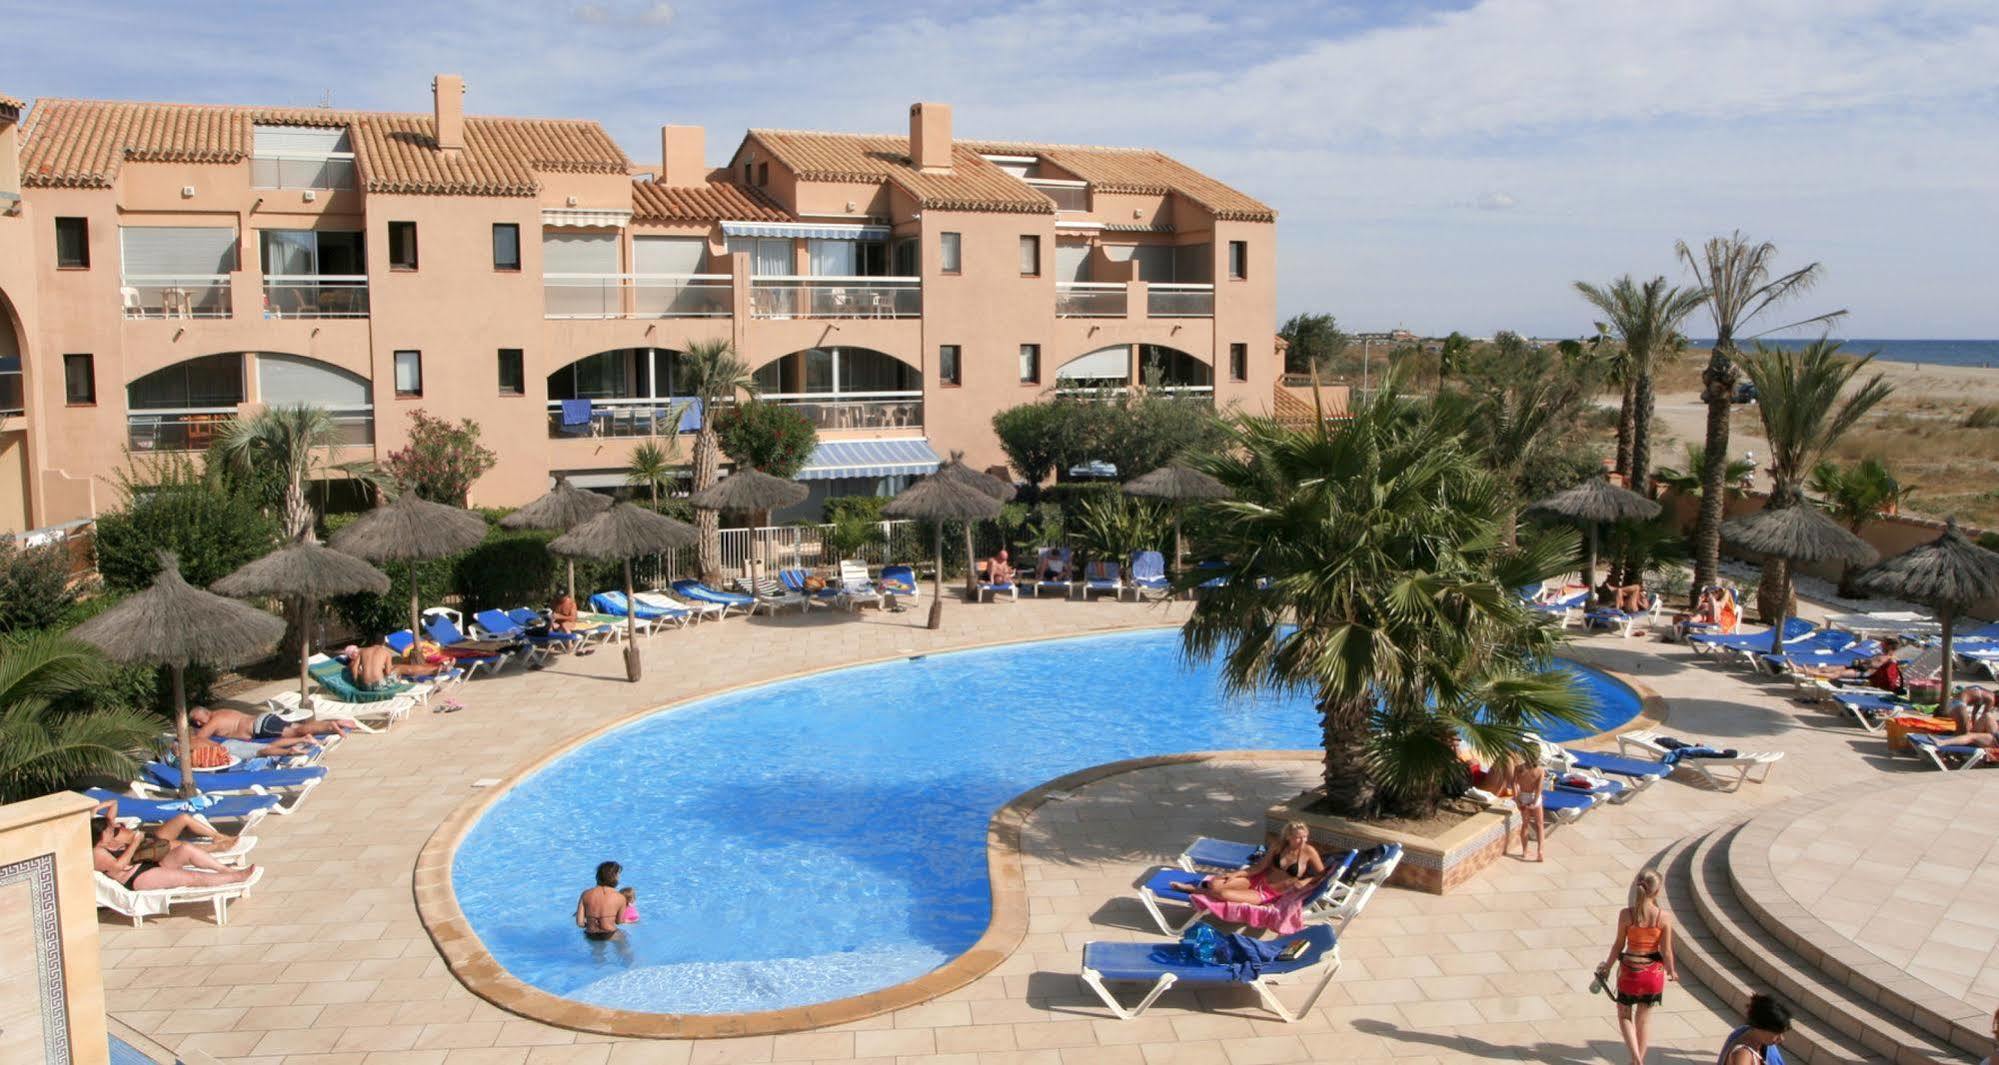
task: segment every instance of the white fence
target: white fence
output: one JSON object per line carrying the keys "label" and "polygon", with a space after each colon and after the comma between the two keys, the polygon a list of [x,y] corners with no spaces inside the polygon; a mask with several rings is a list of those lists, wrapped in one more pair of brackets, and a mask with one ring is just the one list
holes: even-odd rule
{"label": "white fence", "polygon": [[[822,541],[831,524],[721,529],[721,559],[725,578],[746,574],[750,559],[758,559],[767,574],[790,568],[830,567],[839,561]],[[903,520],[878,522],[882,535],[859,550],[857,557],[874,567],[893,562],[918,563],[929,557],[930,545],[917,543],[917,522]],[[642,584],[655,585],[683,577],[698,576],[698,551],[692,547],[635,561],[634,579]]]}

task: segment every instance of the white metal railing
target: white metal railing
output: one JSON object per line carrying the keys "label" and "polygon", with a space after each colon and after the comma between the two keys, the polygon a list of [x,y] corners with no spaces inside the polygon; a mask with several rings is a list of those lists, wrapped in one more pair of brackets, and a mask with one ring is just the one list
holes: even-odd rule
{"label": "white metal railing", "polygon": [[121,281],[122,316],[128,319],[193,318],[226,318],[232,314],[231,276],[225,274],[178,276],[156,275],[127,275]]}
{"label": "white metal railing", "polygon": [[729,274],[616,274],[544,273],[545,318],[554,319],[594,319],[704,317],[728,317],[732,312],[732,282]]}
{"label": "white metal railing", "polygon": [[364,275],[287,275],[267,274],[264,278],[265,317],[288,318],[366,317],[369,313],[368,278]]}
{"label": "white metal railing", "polygon": [[552,400],[548,402],[548,435],[550,439],[589,437],[610,438],[629,438],[672,435],[680,431],[679,426],[684,410],[690,401],[686,398],[660,397],[592,398],[572,401]]}
{"label": "white metal railing", "polygon": [[920,427],[923,423],[923,393],[919,391],[876,391],[843,393],[761,393],[759,399],[784,406],[806,416],[819,429],[896,428]]}
{"label": "white metal railing", "polygon": [[1128,313],[1127,287],[1124,283],[1065,282],[1056,284],[1056,312],[1059,317],[1125,317]]}
{"label": "white metal railing", "polygon": [[[834,526],[823,524],[720,529],[721,564],[731,577],[747,573],[750,560],[756,559],[768,577],[784,569],[830,567],[840,561],[824,543],[824,534]],[[920,563],[930,558],[930,545],[920,539],[917,522],[905,520],[879,522],[881,535],[857,552],[858,559],[874,567],[895,562]],[[634,560],[634,579],[644,586],[659,586],[676,577],[697,575],[699,553],[692,547]]]}
{"label": "white metal railing", "polygon": [[0,371],[0,417],[22,415],[24,411],[23,375],[21,370]]}
{"label": "white metal railing", "polygon": [[301,189],[348,190],[356,187],[355,157],[353,153],[284,153],[264,152],[253,155],[251,162],[252,187],[267,189]]}
{"label": "white metal railing", "polygon": [[[1129,385],[1105,385],[1096,387],[1076,386],[1059,386],[1054,390],[1057,395],[1086,400],[1108,400],[1126,396],[1135,390]],[[1147,394],[1212,403],[1214,391],[1213,385],[1182,385],[1178,386],[1154,386],[1143,388]]]}
{"label": "white metal railing", "polygon": [[1087,212],[1090,208],[1090,198],[1087,182],[1066,180],[1026,178],[1025,183],[1053,200],[1058,211]]}
{"label": "white metal railing", "polygon": [[751,297],[753,318],[888,318],[915,317],[921,315],[921,283],[918,277],[892,277],[767,275],[753,279]]}
{"label": "white metal railing", "polygon": [[1214,286],[1210,284],[1156,283],[1149,285],[1148,304],[1148,315],[1152,317],[1212,317],[1214,313]]}
{"label": "white metal railing", "polygon": [[[127,414],[128,445],[132,451],[203,451],[209,448],[224,425],[236,419],[238,407],[226,406],[139,410]],[[336,431],[333,447],[373,446],[373,407],[330,408]]]}

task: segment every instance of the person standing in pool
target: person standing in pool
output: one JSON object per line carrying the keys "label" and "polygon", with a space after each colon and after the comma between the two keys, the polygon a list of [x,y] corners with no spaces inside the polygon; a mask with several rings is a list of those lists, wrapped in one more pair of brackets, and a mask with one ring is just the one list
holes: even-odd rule
{"label": "person standing in pool", "polygon": [[617,888],[622,866],[614,861],[606,861],[599,864],[596,870],[596,885],[581,894],[575,914],[575,922],[583,931],[585,938],[592,941],[607,941],[619,936],[619,925],[623,923],[627,899]]}

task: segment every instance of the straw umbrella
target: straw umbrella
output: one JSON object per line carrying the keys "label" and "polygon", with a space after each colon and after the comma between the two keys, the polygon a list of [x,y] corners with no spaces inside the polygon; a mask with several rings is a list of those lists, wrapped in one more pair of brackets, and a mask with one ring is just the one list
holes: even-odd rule
{"label": "straw umbrella", "polygon": [[549,550],[561,557],[620,561],[623,565],[624,587],[628,627],[624,654],[629,681],[636,682],[641,678],[640,654],[636,641],[636,613],[631,560],[636,557],[657,554],[698,543],[699,533],[694,527],[628,503],[619,503],[550,542]]}
{"label": "straw umbrella", "polygon": [[213,591],[238,598],[279,597],[291,603],[301,623],[299,678],[301,701],[309,694],[308,665],[311,654],[310,630],[317,604],[333,596],[360,593],[386,594],[391,586],[389,578],[370,564],[351,555],[321,545],[309,538],[282,547],[218,580],[212,586]]}
{"label": "straw umbrella", "polygon": [[1942,637],[1941,704],[1947,708],[1950,700],[1953,668],[1952,640],[1955,616],[1999,595],[1999,554],[1977,545],[1960,531],[1953,515],[1937,539],[1890,558],[1858,576],[1861,585],[1871,590],[1929,605],[1938,611]]}
{"label": "straw umbrella", "polygon": [[[967,466],[963,460],[963,451],[950,452],[948,461],[940,465],[934,475],[974,489],[1001,503],[1010,501],[1017,495],[1013,484]],[[966,594],[969,601],[977,602],[976,558],[971,520],[964,520],[964,532],[968,566],[966,578]],[[989,519],[1000,512],[996,509],[990,514],[980,516]]]}
{"label": "straw umbrella", "polygon": [[[737,469],[710,487],[694,494],[690,500],[697,508],[721,512],[725,510],[766,515],[772,510],[797,504],[809,496],[809,488],[801,483],[785,479],[745,466]],[[754,525],[751,531],[753,545],[756,533]]]}
{"label": "straw umbrella", "polygon": [[[610,497],[574,488],[563,475],[557,475],[554,487],[537,499],[502,518],[500,523],[503,528],[514,530],[535,530],[565,532],[572,529],[607,509],[612,502]],[[574,560],[567,560],[567,591],[570,599],[575,600]]]}
{"label": "straw umbrella", "polygon": [[1587,552],[1583,580],[1586,586],[1593,588],[1598,552],[1598,537],[1600,524],[1632,520],[1648,520],[1659,515],[1661,508],[1658,503],[1628,489],[1612,484],[1600,477],[1591,477],[1578,485],[1532,504],[1529,510],[1587,526]]}
{"label": "straw umbrella", "polygon": [[161,570],[149,589],[130,597],[73,630],[73,636],[102,650],[108,658],[119,663],[165,665],[171,673],[181,797],[195,795],[183,671],[191,664],[230,667],[257,658],[271,649],[284,636],[285,622],[272,614],[189,585],[179,573],[177,555],[164,550],[160,554]]}
{"label": "straw umbrella", "polygon": [[1124,485],[1123,490],[1128,495],[1165,500],[1172,504],[1175,538],[1174,575],[1180,574],[1183,559],[1182,514],[1184,502],[1222,499],[1229,495],[1227,488],[1214,478],[1181,465],[1172,464],[1150,472]]}
{"label": "straw umbrella", "polygon": [[1001,501],[989,492],[979,490],[957,477],[945,475],[941,466],[939,471],[921,480],[891,500],[883,509],[884,516],[932,521],[935,531],[936,569],[934,575],[933,594],[927,627],[934,630],[941,627],[943,564],[943,524],[947,521],[971,522],[996,517],[1001,509]]}
{"label": "straw umbrella", "polygon": [[[1797,563],[1837,562],[1857,565],[1871,563],[1879,556],[1870,545],[1820,512],[1816,507],[1802,503],[1773,510],[1767,508],[1748,516],[1725,521],[1720,532],[1724,541],[1740,550]],[[1771,628],[1771,654],[1780,654],[1790,597],[1786,594]]]}
{"label": "straw umbrella", "polygon": [[413,492],[406,491],[389,503],[371,510],[333,536],[329,544],[333,549],[377,563],[407,562],[410,570],[410,629],[412,640],[409,654],[413,659],[421,654],[420,607],[416,563],[445,558],[476,546],[484,539],[488,527],[479,515],[463,509],[422,499]]}

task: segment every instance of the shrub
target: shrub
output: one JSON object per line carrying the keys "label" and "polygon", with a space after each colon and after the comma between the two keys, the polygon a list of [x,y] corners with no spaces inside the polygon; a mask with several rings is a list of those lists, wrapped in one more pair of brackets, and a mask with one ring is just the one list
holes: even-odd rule
{"label": "shrub", "polygon": [[1171,525],[1161,505],[1117,492],[1085,498],[1078,507],[1071,526],[1076,548],[1092,559],[1124,562],[1137,550],[1170,550]]}
{"label": "shrub", "polygon": [[830,526],[822,531],[821,542],[825,558],[842,560],[858,558],[864,549],[883,540],[882,528],[878,520],[855,513],[849,513],[831,522]]}
{"label": "shrub", "polygon": [[1061,459],[1074,449],[1067,437],[1071,427],[1070,409],[1075,405],[1055,400],[1025,404],[1001,411],[993,416],[992,423],[1001,446],[1014,470],[1030,484],[1040,484],[1048,480]]}
{"label": "shrub", "polygon": [[[407,563],[389,563],[380,568],[390,577],[390,590],[381,596],[365,593],[334,598],[329,604],[337,614],[364,639],[372,639],[388,632],[407,628],[411,566]],[[415,564],[421,605],[426,608],[439,604],[453,590],[456,557]],[[332,515],[326,521],[329,536],[351,523],[359,515]]]}
{"label": "shrub", "polygon": [[829,497],[824,504],[824,517],[827,522],[834,523],[849,517],[857,517],[872,521],[883,521],[881,512],[892,497],[865,495]]}
{"label": "shrub", "polygon": [[274,548],[279,540],[278,526],[251,495],[231,489],[218,477],[205,476],[183,459],[120,473],[120,486],[126,498],[123,507],[98,517],[94,537],[98,569],[107,588],[122,593],[148,587],[160,568],[157,555],[161,549],[176,552],[184,578],[202,588]]}
{"label": "shrub", "polygon": [[480,431],[478,424],[468,418],[454,425],[416,408],[410,411],[411,423],[409,444],[387,456],[383,467],[395,481],[424,499],[456,506],[465,506],[471,485],[494,465],[496,458],[493,452],[478,443]]}
{"label": "shrub", "polygon": [[1999,427],[1999,405],[1985,404],[1974,409],[1966,418],[1964,424],[1968,428],[1979,429]]}
{"label": "shrub", "polygon": [[462,609],[468,614],[485,609],[506,609],[527,605],[548,603],[564,572],[560,562],[547,551],[547,544],[558,534],[540,531],[513,532],[492,529],[484,542],[454,558],[453,581],[463,600]]}
{"label": "shrub", "polygon": [[726,407],[717,417],[715,427],[720,445],[725,453],[739,465],[746,465],[776,477],[792,478],[803,468],[817,444],[817,431],[810,419],[796,410],[778,404],[752,401]]}
{"label": "shrub", "polygon": [[1013,407],[994,416],[993,427],[1014,469],[1033,485],[1065,473],[1070,467],[1092,460],[1110,462],[1127,479],[1155,470],[1180,456],[1218,448],[1226,434],[1222,423],[1206,405],[1148,392],[1129,397],[1059,398]]}
{"label": "shrub", "polygon": [[28,548],[17,548],[11,537],[0,536],[0,634],[57,627],[75,605],[77,596],[69,581],[70,560],[67,547],[60,543]]}

